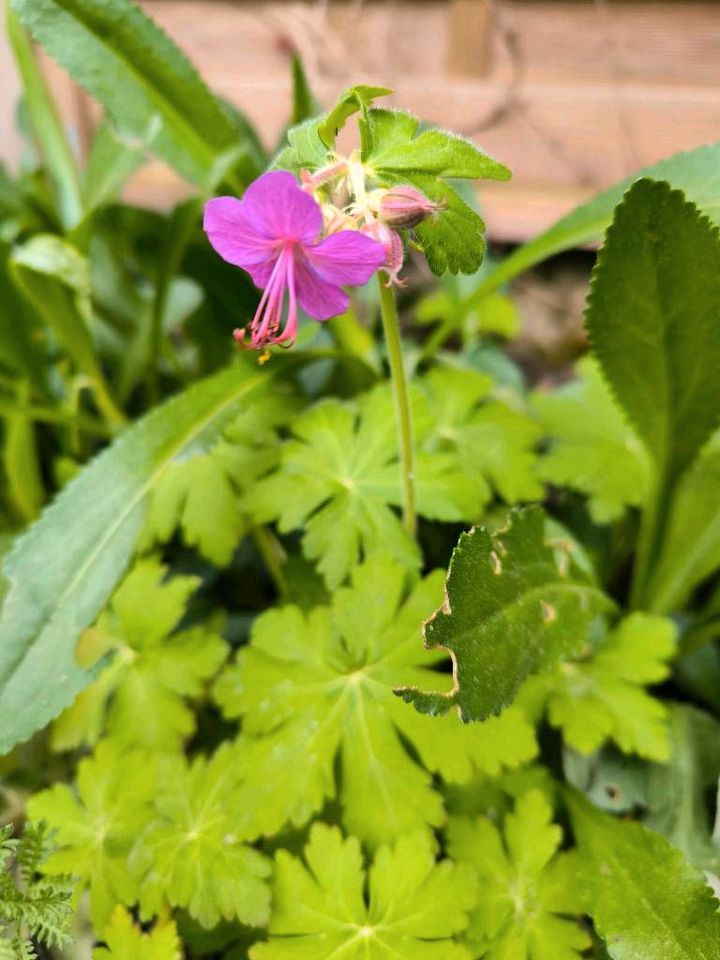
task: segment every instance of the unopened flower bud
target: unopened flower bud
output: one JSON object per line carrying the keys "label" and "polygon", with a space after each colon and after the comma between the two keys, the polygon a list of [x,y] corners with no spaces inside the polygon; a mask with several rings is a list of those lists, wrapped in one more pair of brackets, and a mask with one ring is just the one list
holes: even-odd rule
{"label": "unopened flower bud", "polygon": [[445,208],[445,204],[433,202],[417,189],[408,185],[400,185],[384,191],[377,202],[377,212],[380,219],[394,229],[410,229],[429,217]]}

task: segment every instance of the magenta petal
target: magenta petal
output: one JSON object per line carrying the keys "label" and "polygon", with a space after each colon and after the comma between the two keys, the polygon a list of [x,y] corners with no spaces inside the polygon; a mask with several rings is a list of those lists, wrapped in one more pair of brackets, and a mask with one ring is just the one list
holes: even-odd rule
{"label": "magenta petal", "polygon": [[244,202],[232,197],[219,197],[209,201],[205,206],[203,227],[211,244],[217,253],[229,263],[250,270],[275,258],[274,244],[258,231],[247,219]]}
{"label": "magenta petal", "polygon": [[326,320],[344,313],[349,303],[349,297],[340,286],[322,280],[302,258],[298,258],[295,265],[295,286],[299,305],[308,316],[319,321]]}
{"label": "magenta petal", "polygon": [[303,191],[291,173],[283,171],[271,171],[261,176],[248,187],[243,197],[244,214],[253,228],[259,233],[276,241],[290,240],[308,243],[316,239],[321,232],[323,223],[321,209],[313,197]]}
{"label": "magenta petal", "polygon": [[365,284],[385,260],[386,254],[382,245],[365,234],[352,230],[345,230],[331,235],[315,246],[303,248],[303,252],[313,270],[322,280],[335,284],[358,286]]}

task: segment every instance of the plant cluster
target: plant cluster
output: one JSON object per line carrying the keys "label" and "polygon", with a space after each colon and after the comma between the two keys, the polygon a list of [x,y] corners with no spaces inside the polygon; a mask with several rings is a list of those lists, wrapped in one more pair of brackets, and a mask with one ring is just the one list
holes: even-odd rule
{"label": "plant cluster", "polygon": [[[359,85],[322,111],[295,60],[291,118],[278,148],[268,155],[245,117],[212,94],[185,58],[130,0],[9,0],[8,31],[25,87],[21,118],[29,152],[20,176],[0,175],[0,406],[5,593],[0,622],[0,818],[28,822],[19,842],[0,832],[0,957],[117,960],[707,960],[720,952],[720,854],[715,799],[720,771],[720,390],[720,266],[718,146],[676,156],[597,197],[501,262],[487,261],[482,220],[467,182],[510,173],[469,142],[379,103],[389,90]],[[585,313],[590,348],[571,379],[550,390],[533,386],[505,347],[517,332],[517,314],[504,285],[531,265],[604,234]],[[95,96],[105,111],[84,169],[79,169],[36,61],[31,36]],[[121,203],[122,187],[150,154],[164,160],[194,188],[190,198],[164,214]]]}

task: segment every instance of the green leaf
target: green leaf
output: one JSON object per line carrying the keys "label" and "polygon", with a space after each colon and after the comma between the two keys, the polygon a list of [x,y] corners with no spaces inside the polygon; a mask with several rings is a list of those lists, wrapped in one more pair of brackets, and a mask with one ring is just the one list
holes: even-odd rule
{"label": "green leaf", "polygon": [[688,705],[671,705],[669,726],[670,740],[669,763],[650,767],[647,778],[647,795],[648,813],[645,820],[645,825],[661,833],[697,867],[720,876],[720,847],[716,833],[711,827],[706,800],[709,789],[716,792],[720,767],[720,723],[708,714]]}
{"label": "green leaf", "polygon": [[447,577],[445,603],[425,625],[425,640],[427,648],[448,650],[453,659],[455,686],[449,693],[428,693],[411,685],[397,690],[397,694],[425,714],[445,714],[456,704],[464,720],[484,720],[510,704],[526,676],[551,667],[559,658],[571,655],[582,646],[593,618],[613,605],[598,588],[590,575],[577,566],[568,543],[547,541],[544,516],[539,506],[512,510],[507,526],[494,534],[482,526],[462,535],[454,551]]}
{"label": "green leaf", "polygon": [[720,393],[716,388],[720,357],[717,323],[720,315],[720,233],[684,196],[666,183],[640,180],[630,189],[618,207],[593,274],[586,320],[591,343],[611,387],[648,447],[661,477],[671,483],[692,461],[715,427],[720,413]]}
{"label": "green leaf", "polygon": [[[416,383],[413,410],[418,446],[427,453],[452,453],[457,457],[459,469],[472,481],[475,498],[480,497],[483,503],[490,499],[491,488],[509,504],[541,498],[544,492],[534,475],[536,456],[534,449],[541,435],[540,427],[522,411],[514,409],[491,395],[492,381],[488,376],[475,371],[451,366],[438,366]],[[477,506],[469,498],[462,520],[478,519]],[[484,477],[488,482],[487,487],[482,483]]]}
{"label": "green leaf", "polygon": [[383,97],[393,93],[389,88],[377,86],[357,85],[346,90],[341,94],[337,103],[322,120],[318,128],[318,134],[322,142],[329,150],[333,149],[337,135],[351,116],[360,111],[366,116],[371,105],[376,97]]}
{"label": "green leaf", "polygon": [[597,810],[576,793],[568,797],[574,832],[584,861],[583,875],[588,888],[589,910],[598,931],[604,939],[613,960],[710,960],[716,956],[720,935],[720,916],[715,899],[701,873],[691,866],[667,841],[636,823],[619,821]]}
{"label": "green leaf", "polygon": [[123,135],[119,129],[105,116],[99,126],[94,136],[83,177],[83,193],[86,215],[101,206],[115,199],[130,177],[143,165],[152,146],[154,138],[160,126],[151,119],[144,136],[137,138]]}
{"label": "green leaf", "polygon": [[293,605],[266,612],[254,624],[250,646],[239,652],[237,662],[217,682],[216,697],[227,717],[243,717],[243,733],[236,758],[243,778],[241,806],[251,812],[256,833],[274,834],[288,821],[301,826],[327,799],[339,794],[346,827],[371,845],[391,841],[401,833],[444,822],[442,801],[432,784],[431,773],[439,772],[446,781],[467,781],[476,768],[495,774],[503,767],[519,765],[535,755],[534,733],[522,714],[514,710],[482,727],[463,726],[455,715],[435,721],[409,710],[391,692],[399,682],[436,683],[442,678],[433,668],[444,659],[440,653],[424,650],[419,640],[420,624],[438,602],[441,585],[440,573],[420,582],[405,599],[403,570],[385,554],[355,571],[352,587],[336,591],[331,607],[317,607],[306,613]]}
{"label": "green leaf", "polygon": [[292,58],[292,73],[293,89],[291,123],[294,126],[322,113],[322,107],[312,91],[301,57],[295,53]]}
{"label": "green leaf", "polygon": [[[303,552],[316,561],[330,589],[342,582],[358,559],[382,549],[410,569],[419,563],[418,551],[392,507],[401,503],[400,470],[391,391],[385,383],[351,403],[326,398],[293,420],[291,428],[295,438],[284,445],[279,469],[257,483],[247,495],[248,510],[261,522],[278,519],[281,532],[303,528]],[[422,441],[417,455],[416,478],[419,514],[435,519],[452,520],[478,517],[487,493],[476,477],[459,472],[456,454],[423,448]]]}
{"label": "green leaf", "polygon": [[138,884],[127,868],[131,847],[150,816],[150,804],[156,788],[154,764],[148,754],[119,750],[105,741],[99,745],[94,755],[80,761],[77,768],[75,789],[65,784],[58,784],[33,796],[28,803],[28,814],[33,821],[45,821],[55,832],[56,849],[42,869],[51,876],[70,874],[77,878],[82,888],[89,887],[92,918],[96,927],[102,928],[116,903],[131,905],[137,900]]}
{"label": "green leaf", "polygon": [[667,612],[681,609],[694,589],[720,567],[720,433],[716,433],[705,447],[690,469],[681,479],[675,491],[657,565],[647,591],[649,609],[659,612]]}
{"label": "green leaf", "polygon": [[0,754],[26,738],[62,711],[93,676],[75,662],[75,649],[79,633],[96,619],[128,564],[147,509],[148,497],[171,463],[193,449],[210,446],[243,404],[249,401],[287,367],[277,362],[272,371],[261,371],[249,361],[208,378],[149,414],[86,467],[63,491],[35,524],[17,541],[3,568],[11,586],[0,615]]}
{"label": "green leaf", "polygon": [[437,864],[434,840],[425,832],[406,835],[390,846],[380,847],[366,876],[360,844],[354,836],[344,840],[338,828],[314,824],[302,860],[282,850],[277,853],[273,887],[273,909],[269,926],[270,940],[251,947],[250,960],[346,960],[385,960],[390,957],[400,960],[470,960],[470,953],[451,938],[467,925],[467,912],[475,902],[475,886],[470,870],[444,859]]}
{"label": "green leaf", "polygon": [[202,556],[219,566],[226,566],[251,525],[243,501],[243,494],[261,474],[266,473],[277,462],[277,439],[273,428],[287,419],[300,405],[283,383],[273,391],[250,402],[225,430],[222,438],[206,452],[191,450],[186,458],[172,463],[152,492],[147,518],[139,543],[139,549],[144,550],[156,543],[167,543],[179,526],[186,544],[196,547]]}
{"label": "green leaf", "polygon": [[601,238],[612,220],[614,211],[628,189],[640,176],[667,181],[680,190],[715,222],[720,222],[720,142],[685,152],[678,153],[632,175],[578,207],[541,234],[522,246],[498,264],[467,298],[466,309],[470,310],[484,298],[536,264],[560,252],[586,245]]}
{"label": "green leaf", "polygon": [[650,463],[645,448],[625,419],[593,358],[587,357],[580,362],[577,369],[580,379],[551,392],[534,394],[531,403],[549,440],[549,446],[538,462],[537,472],[541,480],[577,491],[589,496],[589,514],[596,523],[607,523],[618,519],[627,506],[642,506],[647,495],[650,475]]}
{"label": "green leaf", "polygon": [[660,762],[669,760],[668,711],[664,704],[645,690],[645,686],[666,680],[670,672],[669,662],[676,652],[677,629],[671,620],[642,613],[635,613],[624,619],[595,649],[589,647],[578,660],[562,662],[548,675],[530,679],[528,690],[520,694],[520,704],[526,696],[532,699],[546,697],[550,723],[562,730],[566,743],[582,753],[588,754],[599,748],[607,739],[612,739],[624,753],[633,753]]}
{"label": "green leaf", "polygon": [[20,289],[53,331],[61,345],[73,358],[80,370],[93,377],[98,376],[99,366],[90,332],[90,277],[88,262],[75,248],[52,234],[37,234],[13,251],[11,261],[13,275]]}
{"label": "green leaf", "polygon": [[329,151],[321,139],[318,130],[323,118],[311,118],[290,129],[287,135],[288,145],[277,154],[271,165],[271,169],[286,169],[298,176],[302,170],[313,172],[329,162]]}
{"label": "green leaf", "polygon": [[183,576],[166,579],[167,568],[153,558],[138,563],[116,591],[107,610],[100,617],[96,625],[83,635],[79,652],[83,665],[89,667],[111,654],[112,661],[61,716],[53,727],[53,745],[58,749],[67,749],[86,744],[93,745],[104,731],[118,743],[162,751],[180,748],[184,739],[196,731],[195,717],[186,700],[202,693],[204,683],[216,673],[226,656],[226,647],[221,638],[202,627],[177,630],[188,600],[199,584],[199,578]]}
{"label": "green leaf", "polygon": [[239,772],[237,761],[230,744],[225,744],[208,760],[196,758],[190,767],[183,758],[174,756],[161,759],[159,783],[155,798],[156,815],[135,845],[130,862],[131,868],[140,878],[140,897],[141,917],[146,920],[158,913],[165,902],[184,908],[205,927],[214,927],[223,917],[252,925],[265,925],[269,914],[270,892],[266,880],[271,871],[270,863],[264,856],[243,842],[249,835],[249,814],[237,789]]}
{"label": "green leaf", "polygon": [[93,960],[177,960],[181,955],[182,948],[174,922],[162,917],[148,932],[135,925],[129,912],[123,906],[116,906],[101,936],[106,946],[96,947],[93,951]]}
{"label": "green leaf", "polygon": [[[153,140],[153,150],[185,178],[200,186],[208,185],[225,157],[237,149],[239,130],[228,112],[206,87],[195,69],[167,36],[130,0],[113,0],[100,4],[92,0],[12,0],[12,6],[23,23],[54,59],[63,67],[102,104],[117,126],[133,137],[143,139],[151,121],[157,123],[157,132]],[[251,136],[241,138],[241,146],[253,170],[246,182],[261,171],[262,165]]]}
{"label": "green leaf", "polygon": [[589,936],[570,916],[583,914],[584,906],[577,884],[577,864],[572,854],[558,853],[562,837],[561,829],[552,823],[552,808],[540,790],[531,790],[517,800],[514,812],[505,815],[502,834],[488,817],[466,818],[451,818],[448,828],[448,854],[460,863],[469,865],[477,875],[480,894],[466,935],[475,956],[481,956],[487,960],[509,960],[522,957],[527,960],[580,960],[581,954],[591,943]]}
{"label": "green leaf", "polygon": [[10,42],[23,85],[23,101],[31,123],[34,139],[38,145],[53,186],[59,218],[65,228],[73,227],[82,217],[82,203],[76,159],[72,152],[53,98],[44,75],[38,63],[30,40],[9,3],[6,8],[7,36]]}
{"label": "green leaf", "polygon": [[478,178],[509,179],[511,173],[504,165],[485,155],[470,142],[458,136],[439,129],[426,130],[419,133],[420,121],[405,112],[375,109],[369,112],[363,123],[363,162],[367,174],[377,186],[388,187],[397,184],[411,184],[432,200],[443,205],[443,210],[424,221],[415,228],[415,234],[433,272],[439,275],[448,270],[452,273],[474,273],[482,263],[485,247],[483,221],[446,180],[450,178],[473,179]]}

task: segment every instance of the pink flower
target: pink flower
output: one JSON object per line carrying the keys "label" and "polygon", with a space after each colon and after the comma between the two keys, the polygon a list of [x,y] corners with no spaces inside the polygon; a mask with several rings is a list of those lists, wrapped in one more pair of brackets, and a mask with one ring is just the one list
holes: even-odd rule
{"label": "pink flower", "polygon": [[[264,174],[249,186],[241,200],[231,197],[220,197],[209,201],[205,206],[204,228],[213,247],[222,258],[248,272],[256,286],[264,290],[259,306],[249,326],[250,347],[261,350],[272,344],[291,345],[297,334],[297,304],[312,318],[322,321],[343,313],[350,300],[341,285],[363,285],[383,263],[386,255],[382,245],[356,230],[341,230],[321,240],[323,218],[321,209],[313,197],[304,192],[289,172],[275,171]],[[237,330],[234,336],[242,345],[245,341],[245,330]],[[286,293],[288,301],[287,316],[283,327]]]}

